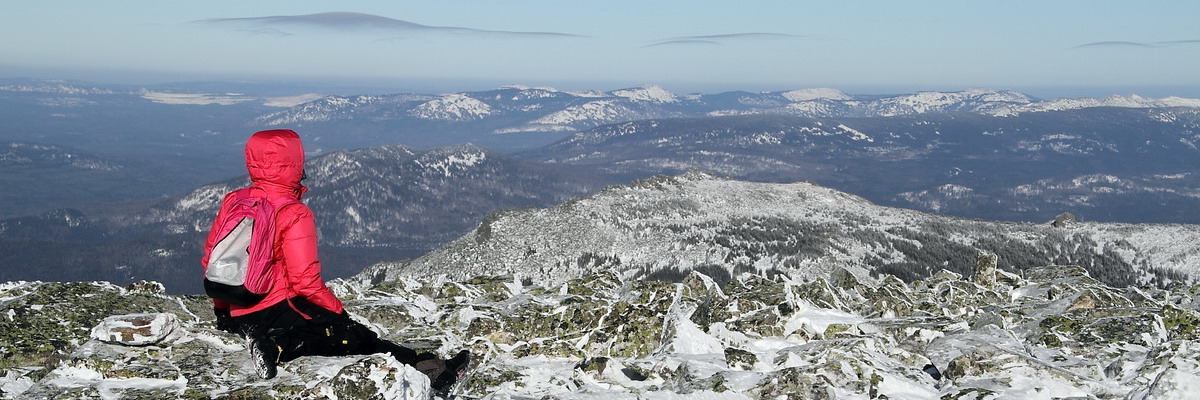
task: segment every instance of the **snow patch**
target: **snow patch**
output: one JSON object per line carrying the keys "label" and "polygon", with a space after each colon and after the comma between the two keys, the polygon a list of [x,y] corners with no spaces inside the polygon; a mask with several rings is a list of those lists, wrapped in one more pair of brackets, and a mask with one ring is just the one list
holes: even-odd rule
{"label": "snow patch", "polygon": [[874,142],[874,139],[860,131],[854,129],[847,126],[843,124],[839,124],[837,127],[845,132],[849,134],[852,139],[858,141],[864,140],[868,142]]}

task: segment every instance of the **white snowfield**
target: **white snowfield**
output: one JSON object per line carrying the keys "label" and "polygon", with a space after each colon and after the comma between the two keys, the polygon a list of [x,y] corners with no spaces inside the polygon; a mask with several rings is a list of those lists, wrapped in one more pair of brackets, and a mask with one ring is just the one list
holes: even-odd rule
{"label": "white snowfield", "polygon": [[146,99],[157,103],[183,105],[206,105],[210,104],[223,105],[228,105],[257,100],[257,99],[237,94],[215,94],[193,93],[174,93],[146,91],[142,93],[142,97]]}

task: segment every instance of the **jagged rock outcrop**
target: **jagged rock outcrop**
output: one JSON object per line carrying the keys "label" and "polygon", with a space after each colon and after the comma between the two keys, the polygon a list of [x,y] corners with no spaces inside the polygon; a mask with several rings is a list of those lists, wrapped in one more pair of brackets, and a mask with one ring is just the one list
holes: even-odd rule
{"label": "jagged rock outcrop", "polygon": [[1077,218],[1074,214],[1067,212],[1069,213],[1062,213],[1055,217],[1053,221],[1051,221],[1051,226],[1058,228],[1070,228],[1075,226],[1079,222]]}
{"label": "jagged rock outcrop", "polygon": [[[478,359],[459,390],[463,395],[532,398],[699,396],[722,399],[917,398],[1186,398],[1200,381],[1200,288],[1179,285],[1169,289],[1105,286],[1074,265],[1026,268],[1024,277],[998,269],[986,285],[947,270],[909,284],[888,275],[871,284],[842,268],[810,280],[748,274],[722,284],[694,271],[677,283],[627,279],[608,271],[549,286],[535,286],[511,277],[478,277],[459,281],[402,279],[373,286],[337,280],[333,285],[354,317],[366,321],[383,336],[416,348],[442,353],[470,347]],[[5,354],[24,355],[5,357],[0,382],[5,397],[27,398],[153,397],[158,398],[427,398],[423,378],[384,355],[303,358],[284,365],[280,376],[271,382],[254,379],[240,339],[212,328],[205,298],[164,296],[95,283],[10,283],[0,287]],[[88,340],[88,331],[110,314],[122,314],[129,304],[173,314],[180,322],[177,335],[154,344],[133,346]],[[58,348],[43,348],[11,336],[12,328],[61,321],[66,335]],[[79,309],[87,314],[63,319],[54,309]]]}

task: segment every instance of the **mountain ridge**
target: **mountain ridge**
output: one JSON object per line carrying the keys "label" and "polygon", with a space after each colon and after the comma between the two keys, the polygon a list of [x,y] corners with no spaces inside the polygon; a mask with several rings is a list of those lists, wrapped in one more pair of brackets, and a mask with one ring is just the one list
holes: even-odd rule
{"label": "mountain ridge", "polygon": [[382,282],[413,275],[444,274],[455,280],[481,274],[509,274],[543,285],[553,285],[588,274],[611,269],[627,279],[680,276],[693,269],[731,279],[745,273],[784,274],[797,278],[812,278],[842,267],[865,280],[886,272],[908,280],[926,278],[941,268],[962,273],[971,267],[971,259],[954,256],[986,251],[1001,255],[1002,267],[1014,272],[1019,265],[1079,264],[1103,282],[1117,286],[1186,283],[1200,279],[1200,256],[1188,244],[1200,239],[1200,229],[1193,225],[1139,225],[1080,223],[1067,228],[1030,224],[984,222],[931,215],[909,210],[877,206],[860,197],[808,183],[776,184],[733,181],[694,171],[680,176],[648,178],[627,186],[611,186],[599,193],[545,209],[509,210],[491,214],[472,232],[411,262],[376,264],[356,277],[359,281]]}

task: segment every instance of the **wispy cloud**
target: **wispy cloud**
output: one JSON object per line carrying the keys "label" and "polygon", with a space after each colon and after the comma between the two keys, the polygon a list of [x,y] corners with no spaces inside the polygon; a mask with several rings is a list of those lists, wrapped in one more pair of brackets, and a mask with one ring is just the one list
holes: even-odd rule
{"label": "wispy cloud", "polygon": [[723,40],[727,39],[736,40],[741,40],[770,39],[793,38],[799,38],[804,36],[776,33],[733,33],[731,34],[708,35],[696,36],[685,36],[662,39],[663,40]]}
{"label": "wispy cloud", "polygon": [[733,42],[739,42],[799,38],[804,36],[778,33],[750,32],[752,33],[738,33],[709,35],[683,36],[659,39],[652,43],[642,47],[672,46],[675,45],[721,45]]}
{"label": "wispy cloud", "polygon": [[282,36],[293,36],[294,34],[278,29],[274,28],[266,27],[259,27],[255,28],[240,29],[243,32],[252,35],[259,35]]}
{"label": "wispy cloud", "polygon": [[193,23],[221,26],[250,27],[273,29],[283,32],[280,28],[314,28],[347,31],[365,31],[369,30],[382,31],[415,33],[419,32],[432,33],[466,34],[531,37],[583,37],[575,34],[552,32],[510,31],[477,29],[464,27],[432,26],[370,14],[347,12],[330,12],[317,14],[230,18],[218,18],[193,21]]}
{"label": "wispy cloud", "polygon": [[1124,41],[1106,41],[1102,42],[1096,42],[1083,44],[1075,46],[1075,48],[1104,47],[1114,48],[1119,47],[1123,47],[1128,48],[1132,47],[1137,48],[1152,48],[1157,46],[1145,43]]}
{"label": "wispy cloud", "polygon": [[1191,40],[1177,40],[1173,41],[1155,42],[1158,44],[1171,46],[1169,45],[1183,45],[1200,44],[1200,39],[1193,39]]}
{"label": "wispy cloud", "polygon": [[723,45],[719,42],[710,40],[704,40],[691,39],[687,40],[672,40],[654,43],[642,47],[652,47],[662,46],[683,45]]}
{"label": "wispy cloud", "polygon": [[1192,40],[1185,40],[1163,41],[1146,43],[1144,42],[1120,41],[1108,41],[1088,43],[1075,46],[1073,48],[1093,48],[1097,47],[1118,48],[1150,48],[1169,47],[1181,45],[1189,45],[1200,44],[1200,40],[1194,39]]}

